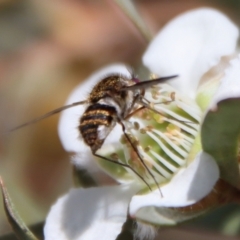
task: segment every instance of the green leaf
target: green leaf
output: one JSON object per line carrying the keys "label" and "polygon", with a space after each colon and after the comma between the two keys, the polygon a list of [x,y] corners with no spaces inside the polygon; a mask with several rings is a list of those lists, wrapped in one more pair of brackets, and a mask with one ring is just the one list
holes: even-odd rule
{"label": "green leaf", "polygon": [[20,217],[15,209],[13,204],[8,193],[6,188],[3,183],[2,179],[0,177],[0,184],[2,192],[3,197],[3,201],[5,212],[7,216],[8,220],[12,227],[18,239],[25,240],[38,240],[34,235],[28,228]]}
{"label": "green leaf", "polygon": [[238,161],[238,153],[239,151],[238,146],[240,131],[240,98],[232,98],[230,99],[226,99],[219,102],[216,110],[210,110],[207,114],[203,123],[202,128],[202,144],[203,150],[213,156],[217,163],[220,169],[220,174],[221,178],[227,181],[227,182],[240,189],[240,179]]}
{"label": "green leaf", "polygon": [[[36,235],[38,239],[43,240],[44,238],[43,234],[43,230],[45,222],[41,221],[43,222],[39,222],[29,226],[29,229]],[[16,240],[18,239],[15,234],[15,233],[10,232],[12,233],[10,233],[0,236],[0,240]]]}

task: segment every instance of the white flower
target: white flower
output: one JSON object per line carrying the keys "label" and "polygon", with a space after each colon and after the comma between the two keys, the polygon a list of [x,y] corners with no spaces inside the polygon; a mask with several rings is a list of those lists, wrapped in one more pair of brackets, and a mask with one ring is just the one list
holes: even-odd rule
{"label": "white flower", "polygon": [[[153,191],[147,191],[146,185],[130,170],[102,160],[98,163],[121,185],[71,190],[68,194],[59,199],[49,213],[44,231],[46,240],[55,239],[82,239],[86,240],[103,239],[116,239],[128,215],[132,218],[157,225],[170,225],[185,219],[184,216],[172,216],[166,211],[167,207],[177,207],[188,206],[197,202],[210,193],[219,178],[219,170],[215,161],[209,154],[202,152],[199,129],[207,109],[215,107],[218,101],[232,96],[240,97],[240,86],[237,82],[240,77],[240,62],[239,57],[232,62],[224,77],[222,77],[226,67],[217,70],[217,74],[211,74],[210,70],[221,62],[223,56],[228,56],[234,53],[238,36],[238,29],[223,14],[211,9],[200,9],[183,14],[171,21],[156,37],[152,42],[143,57],[144,64],[153,72],[161,76],[179,74],[179,78],[169,81],[171,85],[163,84],[156,90],[147,90],[145,95],[153,108],[163,114],[149,113],[152,125],[148,129],[148,119],[137,113],[126,122],[129,135],[140,139],[139,151],[154,177],[161,186],[162,198],[155,186]],[[93,158],[90,150],[79,137],[78,127],[80,118],[86,106],[82,105],[63,112],[59,126],[59,133],[64,147],[67,151],[76,153],[72,163],[82,168],[87,168],[96,182],[101,182],[102,173]],[[93,86],[108,73],[120,73],[131,77],[127,68],[120,64],[110,66],[99,71],[74,90],[67,103],[70,103],[86,99]],[[100,150],[101,155],[110,155],[117,152],[119,156],[127,162],[132,153],[131,149],[125,145],[121,139],[122,133],[122,128],[118,124],[108,136],[104,145]],[[144,179],[152,185],[156,185],[152,177],[147,175],[143,168]],[[176,96],[173,101],[168,105],[156,103],[171,100],[172,95]],[[141,173],[141,166],[128,162]],[[221,85],[211,104],[210,102],[219,85],[221,79]],[[133,126],[136,121],[140,124],[140,129]],[[151,142],[147,152],[145,144]],[[143,237],[148,234],[140,231]]]}

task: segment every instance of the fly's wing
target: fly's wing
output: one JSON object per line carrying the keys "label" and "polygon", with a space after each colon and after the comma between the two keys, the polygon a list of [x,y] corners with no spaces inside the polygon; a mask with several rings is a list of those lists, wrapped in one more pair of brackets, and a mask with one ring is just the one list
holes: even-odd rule
{"label": "fly's wing", "polygon": [[145,89],[151,87],[151,86],[166,82],[167,81],[174,78],[178,77],[178,75],[173,75],[171,76],[163,77],[151,80],[142,81],[130,86],[123,87],[121,90],[122,91],[130,90]]}
{"label": "fly's wing", "polygon": [[69,108],[75,107],[76,106],[81,105],[87,102],[87,100],[83,101],[76,102],[65,106],[63,106],[61,107],[53,110],[41,116],[30,121],[13,128],[8,131],[9,132],[11,132],[24,127],[35,123],[49,117],[53,115],[61,112]]}

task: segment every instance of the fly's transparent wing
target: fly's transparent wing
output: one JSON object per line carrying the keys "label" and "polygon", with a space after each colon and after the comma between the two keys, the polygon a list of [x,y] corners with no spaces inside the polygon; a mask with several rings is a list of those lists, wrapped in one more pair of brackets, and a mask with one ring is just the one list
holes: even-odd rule
{"label": "fly's transparent wing", "polygon": [[67,109],[77,106],[81,105],[87,102],[87,100],[82,101],[77,102],[64,106],[60,107],[49,112],[43,115],[32,120],[17,126],[9,130],[9,132],[11,132],[27,126],[30,125],[31,125],[44,119],[49,117],[53,115],[61,112]]}

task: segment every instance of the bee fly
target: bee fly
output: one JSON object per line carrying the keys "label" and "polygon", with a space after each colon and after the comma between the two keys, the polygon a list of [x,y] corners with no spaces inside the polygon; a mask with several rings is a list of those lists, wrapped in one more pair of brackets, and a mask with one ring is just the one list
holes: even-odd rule
{"label": "bee fly", "polygon": [[105,160],[131,169],[148,187],[151,191],[151,187],[141,175],[129,165],[97,154],[97,150],[101,148],[105,140],[117,123],[121,125],[125,137],[137,155],[142,164],[154,181],[158,187],[158,184],[153,175],[138,152],[137,148],[129,136],[126,132],[123,120],[125,120],[132,116],[133,114],[141,109],[147,108],[156,111],[143,101],[144,97],[145,89],[157,84],[163,83],[170,79],[177,77],[176,75],[149,80],[140,82],[138,79],[133,76],[129,78],[118,74],[114,74],[103,79],[94,86],[89,96],[86,100],[77,102],[58,108],[39,117],[16,127],[9,131],[13,131],[28,125],[35,123],[52,115],[72,107],[84,104],[87,104],[86,109],[80,119],[80,123],[78,128],[86,145],[90,147],[93,155]]}

